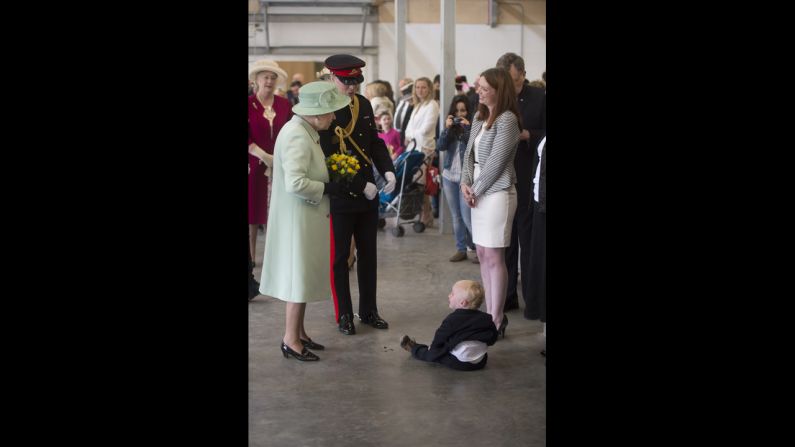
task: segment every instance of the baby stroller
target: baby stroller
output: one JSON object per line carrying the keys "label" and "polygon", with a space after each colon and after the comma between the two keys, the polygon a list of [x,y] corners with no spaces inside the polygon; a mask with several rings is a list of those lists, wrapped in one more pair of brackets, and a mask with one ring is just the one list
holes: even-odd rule
{"label": "baby stroller", "polygon": [[379,193],[379,217],[397,217],[396,226],[391,230],[394,237],[402,237],[405,233],[402,225],[411,223],[415,232],[420,233],[424,231],[425,225],[420,221],[419,216],[422,208],[425,186],[417,182],[423,177],[421,169],[426,155],[422,151],[407,150],[397,157],[395,163],[397,184],[394,190],[388,194],[381,189]]}

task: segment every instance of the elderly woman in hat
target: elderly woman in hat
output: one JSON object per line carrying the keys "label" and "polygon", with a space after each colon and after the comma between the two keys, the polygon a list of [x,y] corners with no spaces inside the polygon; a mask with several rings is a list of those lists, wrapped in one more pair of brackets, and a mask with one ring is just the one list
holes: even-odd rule
{"label": "elderly woman in hat", "polygon": [[269,180],[266,172],[272,163],[275,141],[281,129],[292,117],[291,105],[288,99],[275,95],[277,86],[286,82],[287,74],[277,63],[271,60],[263,59],[255,62],[249,73],[249,78],[254,84],[254,94],[248,98],[248,140],[249,162],[248,207],[250,253],[252,265],[256,262],[256,248],[258,225],[267,225],[268,215]]}
{"label": "elderly woman in hat", "polygon": [[324,153],[319,143],[319,132],[328,128],[335,116],[333,112],[349,105],[350,98],[340,93],[333,84],[321,80],[303,85],[299,90],[300,102],[291,109],[296,114],[284,126],[277,139],[274,153],[271,204],[274,213],[267,231],[260,292],[286,302],[286,328],[280,350],[286,358],[293,357],[302,361],[315,361],[319,358],[308,349],[323,350],[323,346],[315,342],[307,335],[304,325],[306,303],[327,299],[330,295],[330,203],[327,195],[341,196],[349,193],[345,184],[330,182]]}

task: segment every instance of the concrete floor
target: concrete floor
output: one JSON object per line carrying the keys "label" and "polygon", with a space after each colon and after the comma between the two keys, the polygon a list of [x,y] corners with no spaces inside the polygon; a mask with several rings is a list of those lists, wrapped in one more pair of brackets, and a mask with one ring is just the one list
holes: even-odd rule
{"label": "concrete floor", "polygon": [[[544,345],[541,322],[524,320],[521,309],[508,312],[509,322],[505,337],[489,348],[489,360],[485,369],[473,372],[458,372],[439,365],[416,360],[398,346],[401,336],[408,334],[420,343],[428,344],[440,323],[451,311],[447,306],[447,296],[453,283],[460,279],[480,280],[479,266],[468,261],[452,263],[447,260],[455,251],[452,234],[440,235],[435,227],[418,234],[407,225],[405,237],[395,239],[387,229],[378,234],[378,312],[391,326],[386,330],[378,330],[355,320],[357,335],[347,336],[337,331],[332,300],[307,304],[305,324],[311,338],[327,347],[322,351],[314,351],[320,358],[320,362],[301,362],[283,357],[279,348],[284,329],[284,302],[261,295],[249,303],[249,446],[451,446],[464,445],[515,446],[544,446],[546,438],[546,378],[545,359],[538,354]],[[355,268],[351,278],[354,312],[359,308]],[[256,258],[261,261],[263,235]],[[259,261],[254,275],[259,279],[260,267]]]}

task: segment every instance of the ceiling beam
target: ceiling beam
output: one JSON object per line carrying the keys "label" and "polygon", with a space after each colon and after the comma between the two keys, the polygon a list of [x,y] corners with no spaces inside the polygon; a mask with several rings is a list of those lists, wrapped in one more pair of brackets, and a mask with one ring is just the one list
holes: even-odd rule
{"label": "ceiling beam", "polygon": [[[274,23],[357,23],[363,21],[362,14],[276,14],[269,12],[268,14],[269,22]],[[248,19],[249,23],[262,23],[264,20],[264,14],[249,14]],[[367,23],[379,23],[378,15],[367,15],[364,20]]]}
{"label": "ceiling beam", "polygon": [[249,46],[248,51],[249,55],[320,55],[343,54],[351,54],[378,55],[378,46],[367,46],[363,47],[357,46],[272,46],[268,48],[263,46]]}

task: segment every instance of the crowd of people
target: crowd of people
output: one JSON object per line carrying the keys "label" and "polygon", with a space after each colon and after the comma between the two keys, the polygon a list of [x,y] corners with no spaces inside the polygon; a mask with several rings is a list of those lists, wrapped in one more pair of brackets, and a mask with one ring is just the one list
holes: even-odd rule
{"label": "crowd of people", "polygon": [[[304,323],[306,303],[332,298],[339,332],[346,335],[356,334],[349,272],[357,258],[358,321],[378,329],[390,328],[377,307],[377,237],[380,226],[378,190],[390,193],[396,188],[395,162],[402,153],[416,151],[423,153],[422,183],[426,169],[441,168],[440,182],[452,220],[455,248],[449,262],[469,260],[468,251],[475,251],[472,261],[480,264],[481,281],[458,281],[447,298],[453,313],[442,323],[429,347],[404,336],[400,345],[418,359],[440,363],[460,371],[484,368],[487,359],[486,348],[505,335],[508,323],[506,312],[519,308],[519,283],[524,303],[524,318],[543,322],[546,334],[545,240],[546,190],[546,78],[528,81],[522,57],[506,52],[492,68],[484,69],[470,86],[465,76],[455,77],[456,94],[443,116],[439,102],[439,76],[400,79],[396,99],[390,82],[378,80],[366,84],[360,95],[365,61],[344,53],[327,57],[317,80],[306,83],[301,75],[293,77],[286,91],[288,75],[274,60],[261,59],[250,68],[249,125],[249,301],[259,293],[286,301],[285,333],[280,347],[284,356],[308,362],[320,359],[313,351],[325,348],[308,336]],[[345,181],[330,178],[327,161],[334,153],[356,157],[357,173]],[[438,214],[438,195],[424,195],[420,215],[420,222],[431,227]],[[257,261],[256,244],[259,227],[266,233],[259,284],[252,274]]]}

